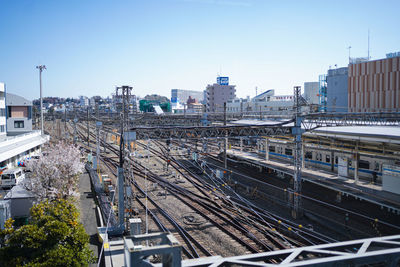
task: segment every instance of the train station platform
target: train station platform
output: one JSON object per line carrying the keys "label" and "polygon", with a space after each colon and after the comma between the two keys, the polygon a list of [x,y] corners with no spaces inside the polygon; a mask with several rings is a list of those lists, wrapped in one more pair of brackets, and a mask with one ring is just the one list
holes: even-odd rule
{"label": "train station platform", "polygon": [[[357,199],[363,200],[380,206],[396,214],[400,214],[400,195],[389,192],[383,191],[381,185],[372,184],[371,181],[361,180],[357,183],[352,178],[339,177],[337,173],[330,172],[325,170],[319,170],[315,168],[306,167],[308,168],[302,168],[302,180],[307,181],[332,190],[339,192],[344,195],[350,195]],[[227,152],[228,157],[234,157],[241,161],[245,161],[253,165],[272,169],[292,176],[294,172],[294,168],[293,164],[272,159],[267,160],[253,152],[247,152],[230,149]]]}

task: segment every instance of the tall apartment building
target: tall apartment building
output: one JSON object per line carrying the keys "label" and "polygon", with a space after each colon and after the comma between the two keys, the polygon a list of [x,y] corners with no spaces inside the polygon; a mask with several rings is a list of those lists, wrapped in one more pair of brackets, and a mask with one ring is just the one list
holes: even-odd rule
{"label": "tall apartment building", "polygon": [[388,54],[387,58],[383,59],[353,64],[349,64],[348,81],[348,94],[349,112],[396,112],[400,111],[400,53],[395,53],[393,54]]}
{"label": "tall apartment building", "polygon": [[[227,102],[236,98],[236,92],[235,85],[229,85],[227,79],[229,77],[218,77],[217,82],[212,85],[208,85],[206,88],[206,106],[207,112],[223,112],[223,107],[225,102]],[[227,78],[222,80],[221,78]]]}
{"label": "tall apartment building", "polygon": [[5,137],[6,135],[6,114],[5,97],[5,85],[4,83],[0,83],[0,138]]}
{"label": "tall apartment building", "polygon": [[327,112],[348,112],[348,67],[343,67],[341,68],[337,68],[328,70],[328,75],[326,76],[327,88],[326,96],[327,96],[326,104]]}
{"label": "tall apartment building", "polygon": [[204,93],[201,91],[188,90],[180,89],[171,89],[171,102],[174,103],[186,104],[186,103],[190,96],[192,99],[196,99],[199,103],[203,102],[204,98]]}

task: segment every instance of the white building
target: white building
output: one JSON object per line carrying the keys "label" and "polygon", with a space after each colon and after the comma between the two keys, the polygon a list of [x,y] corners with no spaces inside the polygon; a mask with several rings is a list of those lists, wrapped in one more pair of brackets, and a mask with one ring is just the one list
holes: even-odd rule
{"label": "white building", "polygon": [[319,103],[319,82],[305,82],[304,85],[304,97],[308,104],[314,104],[318,105]]}
{"label": "white building", "polygon": [[171,89],[171,103],[173,103],[186,104],[186,103],[189,98],[190,97],[197,100],[199,103],[203,102],[204,96],[204,95],[203,91],[186,90],[182,89]]}
{"label": "white building", "polygon": [[285,95],[275,96],[274,93],[275,93],[273,89],[264,92],[258,95],[251,99],[249,97],[246,99],[237,99],[231,100],[227,102],[227,112],[233,113],[252,114],[257,114],[260,112],[272,114],[284,114],[289,112],[293,110],[293,95]]}
{"label": "white building", "polygon": [[95,107],[96,103],[96,101],[94,97],[92,97],[88,100],[88,104],[92,107]]}
{"label": "white building", "polygon": [[4,83],[0,83],[0,139],[6,136],[6,114],[5,97],[5,85]]}
{"label": "white building", "polygon": [[88,97],[84,96],[81,96],[79,97],[80,101],[80,105],[81,107],[86,106],[90,105],[89,104],[89,100]]}
{"label": "white building", "polygon": [[0,141],[0,168],[2,169],[9,168],[7,169],[13,168],[18,166],[19,162],[22,162],[26,159],[34,155],[38,155],[41,151],[41,146],[50,140],[48,135],[41,136],[41,132],[37,130],[31,132],[15,136],[6,137]]}
{"label": "white building", "polygon": [[[33,131],[29,127],[30,131],[19,134],[17,132],[13,133],[16,136],[6,136],[6,114],[5,87],[4,83],[0,83],[0,131],[1,129],[0,138],[0,172],[6,168],[10,169],[11,168],[17,167],[19,163],[23,161],[27,158],[40,153],[42,145],[49,141],[49,135],[44,135],[42,136],[40,131]],[[15,103],[19,109],[20,107],[18,101],[10,104],[10,111],[12,114]],[[19,100],[20,96],[18,99],[14,97],[13,100]],[[10,94],[10,96],[16,96],[14,95]]]}

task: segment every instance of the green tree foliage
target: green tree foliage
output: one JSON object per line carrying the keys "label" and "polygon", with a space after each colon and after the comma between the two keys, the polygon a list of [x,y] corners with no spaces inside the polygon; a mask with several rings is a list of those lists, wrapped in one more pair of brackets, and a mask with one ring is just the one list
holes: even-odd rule
{"label": "green tree foliage", "polygon": [[12,220],[8,220],[5,225],[5,229],[0,231],[0,266],[86,266],[95,260],[89,246],[89,238],[79,220],[79,214],[75,206],[71,201],[59,199],[50,202],[44,201],[36,205],[31,208],[31,220],[28,224],[16,229],[12,227]]}

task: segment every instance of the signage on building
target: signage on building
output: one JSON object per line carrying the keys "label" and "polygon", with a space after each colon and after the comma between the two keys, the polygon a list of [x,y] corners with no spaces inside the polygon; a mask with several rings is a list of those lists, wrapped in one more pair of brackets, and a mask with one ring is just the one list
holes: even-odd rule
{"label": "signage on building", "polygon": [[229,85],[229,77],[217,77],[217,83],[220,85]]}
{"label": "signage on building", "polygon": [[176,97],[171,97],[171,102],[173,103],[177,103],[178,102],[178,98]]}
{"label": "signage on building", "polygon": [[400,52],[393,52],[395,53],[390,53],[386,54],[386,57],[389,58],[400,57]]}
{"label": "signage on building", "polygon": [[275,96],[271,99],[275,100],[280,101],[289,101],[293,100],[293,96]]}

